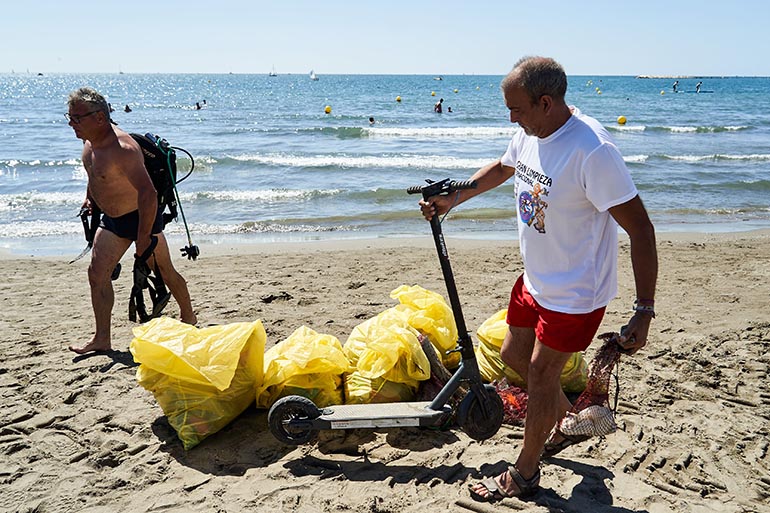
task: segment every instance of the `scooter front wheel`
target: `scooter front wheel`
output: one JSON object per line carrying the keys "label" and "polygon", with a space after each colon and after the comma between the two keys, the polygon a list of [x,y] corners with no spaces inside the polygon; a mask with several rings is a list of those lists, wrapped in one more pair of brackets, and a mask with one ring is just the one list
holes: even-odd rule
{"label": "scooter front wheel", "polygon": [[321,412],[311,400],[302,396],[295,395],[282,398],[275,402],[268,412],[268,423],[270,431],[276,439],[288,445],[301,445],[313,439],[319,430],[309,427],[310,421],[320,416]]}
{"label": "scooter front wheel", "polygon": [[485,440],[496,434],[502,424],[504,409],[502,401],[495,387],[491,385],[484,385],[484,391],[486,395],[488,412],[485,414],[480,398],[471,390],[463,399],[458,409],[458,423],[463,431],[474,440]]}

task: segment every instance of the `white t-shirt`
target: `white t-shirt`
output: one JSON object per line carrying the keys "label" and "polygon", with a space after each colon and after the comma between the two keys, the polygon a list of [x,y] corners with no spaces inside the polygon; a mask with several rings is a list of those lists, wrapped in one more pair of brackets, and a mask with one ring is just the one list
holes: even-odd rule
{"label": "white t-shirt", "polygon": [[638,193],[619,151],[606,130],[599,122],[573,108],[573,114],[561,128],[546,138],[528,136],[521,130],[516,132],[501,160],[503,165],[515,168],[515,195],[520,248],[525,268],[524,283],[538,304],[551,310],[567,313],[587,313],[607,305],[617,293],[617,224],[607,209],[633,199]]}

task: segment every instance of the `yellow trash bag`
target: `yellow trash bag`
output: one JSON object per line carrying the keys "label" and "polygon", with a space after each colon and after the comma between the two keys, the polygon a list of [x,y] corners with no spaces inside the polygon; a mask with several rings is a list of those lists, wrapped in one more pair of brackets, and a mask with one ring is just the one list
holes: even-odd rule
{"label": "yellow trash bag", "polygon": [[395,402],[406,402],[414,400],[417,389],[414,385],[403,383],[398,383],[380,378],[370,379],[363,376],[361,372],[354,371],[345,375],[345,380],[344,387],[346,404],[390,403]]}
{"label": "yellow trash bag", "polygon": [[365,351],[370,340],[373,340],[379,337],[382,330],[381,325],[389,325],[408,326],[408,314],[395,308],[390,308],[354,327],[343,347],[343,351],[353,367],[357,367],[360,355]]}
{"label": "yellow trash bag", "polygon": [[350,363],[344,353],[340,341],[331,335],[320,334],[304,325],[296,330],[285,340],[271,348],[265,353],[264,372],[264,381],[256,388],[256,403],[258,408],[269,408],[277,399],[290,395],[301,395],[310,399],[320,408],[335,404],[343,404],[342,375],[350,369]]}
{"label": "yellow trash bag", "polygon": [[135,362],[141,363],[136,374],[139,385],[151,392],[167,417],[169,423],[176,431],[186,450],[191,449],[208,436],[223,428],[254,402],[253,391],[256,384],[262,381],[262,365],[266,335],[261,321],[236,323],[199,329],[195,327],[167,317],[160,317],[133,329],[134,338],[129,346]]}
{"label": "yellow trash bag", "polygon": [[396,299],[401,303],[400,309],[407,313],[409,325],[428,337],[439,353],[443,365],[449,369],[454,369],[460,364],[461,356],[459,352],[446,353],[457,346],[458,338],[458,332],[452,310],[450,306],[441,295],[416,285],[412,286],[403,285],[391,292],[390,297]]}
{"label": "yellow trash bag", "polygon": [[382,399],[385,385],[378,380],[407,385],[406,387],[389,387],[398,391],[386,394],[390,397],[402,397],[406,400],[410,400],[420,381],[430,378],[430,364],[418,340],[419,333],[413,328],[409,326],[407,313],[395,307],[385,311],[355,327],[343,347],[345,353],[358,374],[346,381],[346,402],[366,402],[375,397]]}
{"label": "yellow trash bag", "polygon": [[[475,350],[480,372],[484,380],[490,382],[501,379],[505,377],[510,384],[523,387],[525,383],[517,373],[503,362],[500,356],[500,350],[504,337],[508,330],[506,319],[507,310],[502,309],[484,322],[477,330],[477,336],[479,343]],[[567,393],[579,393],[585,389],[587,377],[587,365],[581,352],[575,352],[566,363],[561,374],[561,381],[562,389]]]}

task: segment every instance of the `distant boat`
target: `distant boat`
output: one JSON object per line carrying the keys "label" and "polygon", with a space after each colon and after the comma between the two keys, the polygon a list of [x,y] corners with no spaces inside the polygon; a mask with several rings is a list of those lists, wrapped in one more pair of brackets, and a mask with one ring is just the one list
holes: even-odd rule
{"label": "distant boat", "polygon": [[440,81],[443,80],[443,77],[439,76],[435,77],[434,76],[434,80]]}
{"label": "distant boat", "polygon": [[275,72],[275,67],[273,66],[272,70],[269,74],[268,76],[272,77],[276,77],[277,75],[276,70]]}
{"label": "distant boat", "polygon": [[315,70],[311,70],[309,74],[310,79],[313,81],[315,81],[319,80],[314,71]]}

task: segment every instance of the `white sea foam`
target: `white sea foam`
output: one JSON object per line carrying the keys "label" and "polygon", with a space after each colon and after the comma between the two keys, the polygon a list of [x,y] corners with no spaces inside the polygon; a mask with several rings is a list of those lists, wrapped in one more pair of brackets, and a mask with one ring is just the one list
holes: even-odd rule
{"label": "white sea foam", "polygon": [[81,222],[49,221],[37,221],[16,222],[0,225],[0,238],[24,238],[57,235],[65,235],[77,233],[82,233],[83,230]]}
{"label": "white sea foam", "polygon": [[758,154],[736,155],[724,154],[715,155],[717,158],[727,160],[750,160],[763,161],[770,160],[770,154]]}
{"label": "white sea foam", "polygon": [[729,125],[731,126],[678,126],[660,127],[673,133],[692,133],[697,132],[714,133],[726,131],[739,131],[749,129],[749,126]]}
{"label": "white sea foam", "polygon": [[[251,222],[240,224],[189,223],[188,227],[191,232],[197,235],[208,235],[262,233],[324,232],[335,231],[348,231],[353,229],[348,226],[323,226],[303,224],[288,224],[272,222]],[[51,221],[26,221],[7,224],[0,224],[0,238],[27,238],[69,235],[82,235],[83,231],[81,222]],[[164,232],[168,235],[184,235],[187,231],[182,223],[172,222],[165,227]]]}
{"label": "white sea foam", "polygon": [[609,127],[614,131],[637,132],[641,132],[646,130],[646,125],[613,125]]}
{"label": "white sea foam", "polygon": [[671,160],[679,161],[690,162],[711,161],[716,160],[716,155],[681,155],[677,156],[666,156]]}
{"label": "white sea foam", "polygon": [[479,159],[474,159],[437,155],[350,156],[342,155],[321,155],[307,156],[276,154],[252,155],[231,156],[234,160],[250,162],[267,165],[294,167],[327,167],[350,168],[399,168],[446,169],[476,169],[490,162],[491,158]]}
{"label": "white sea foam", "polygon": [[210,191],[199,193],[192,192],[180,194],[183,201],[193,201],[198,198],[202,197],[218,201],[241,201],[245,202],[256,201],[276,201],[285,200],[302,199],[324,195],[333,195],[341,192],[337,189],[321,190],[300,190],[278,189],[272,189],[268,190],[244,190]]}
{"label": "white sea foam", "polygon": [[505,136],[510,138],[518,128],[514,126],[502,127],[470,127],[427,127],[419,128],[415,127],[411,128],[405,127],[383,128],[367,128],[363,131],[370,136],[416,138],[455,137],[496,137]]}
{"label": "white sea foam", "polygon": [[643,163],[647,161],[649,157],[648,155],[631,155],[627,156],[622,157],[626,163]]}
{"label": "white sea foam", "polygon": [[258,222],[256,223],[246,223],[238,227],[235,233],[282,233],[305,232],[318,232],[341,231],[349,231],[353,229],[348,226],[323,226],[300,224],[286,224],[267,222]]}
{"label": "white sea foam", "polygon": [[770,154],[750,154],[744,155],[722,154],[712,154],[708,155],[683,155],[667,156],[668,159],[677,161],[692,162],[727,160],[740,161],[761,161],[770,160]]}
{"label": "white sea foam", "polygon": [[693,133],[697,131],[697,127],[689,126],[672,126],[667,128],[674,133]]}
{"label": "white sea foam", "polygon": [[26,166],[33,167],[37,166],[52,167],[58,167],[66,165],[73,165],[82,166],[81,159],[72,159],[43,161],[39,159],[35,159],[28,161],[15,159],[11,159],[6,161],[0,160],[0,165],[11,167],[22,167]]}
{"label": "white sea foam", "polygon": [[54,205],[63,205],[70,204],[78,206],[82,204],[85,196],[85,191],[76,193],[60,192],[28,192],[17,194],[6,194],[0,195],[0,205],[9,207],[11,209],[33,205],[43,205],[47,204]]}

